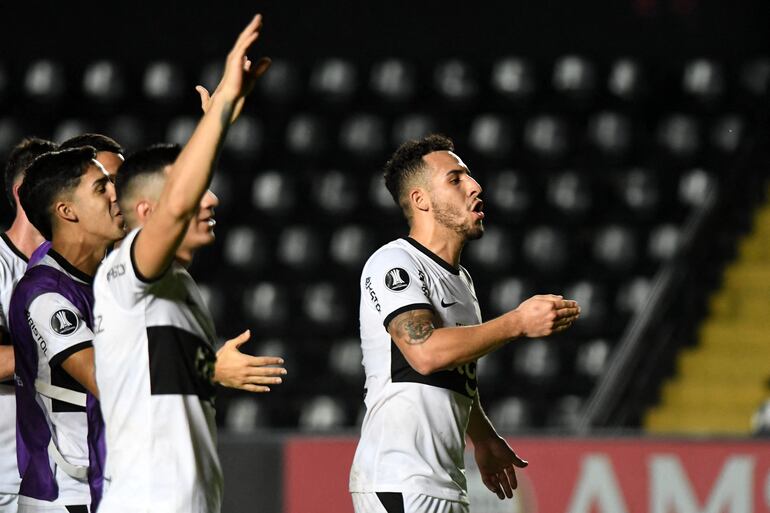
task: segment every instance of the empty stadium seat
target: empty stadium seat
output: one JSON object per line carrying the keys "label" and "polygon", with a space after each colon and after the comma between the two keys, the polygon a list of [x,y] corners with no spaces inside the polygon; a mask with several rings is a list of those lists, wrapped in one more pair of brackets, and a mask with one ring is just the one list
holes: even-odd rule
{"label": "empty stadium seat", "polygon": [[556,92],[577,99],[583,99],[594,94],[596,87],[596,73],[593,64],[583,57],[575,55],[568,55],[557,59],[554,65],[552,79],[553,87]]}
{"label": "empty stadium seat", "polygon": [[559,357],[553,341],[542,339],[523,340],[516,348],[513,364],[513,369],[517,376],[523,376],[529,381],[535,383],[545,383],[551,380],[559,373],[560,367]]}
{"label": "empty stadium seat", "polygon": [[299,428],[308,431],[328,431],[337,430],[345,425],[348,421],[344,405],[341,400],[333,397],[322,395],[310,399],[303,404],[299,418]]}
{"label": "empty stadium seat", "polygon": [[434,73],[434,87],[443,97],[452,102],[457,102],[466,101],[475,98],[479,91],[479,87],[476,76],[469,63],[459,59],[450,59],[439,63],[435,68]]}
{"label": "empty stadium seat", "polygon": [[310,80],[310,91],[322,99],[327,101],[338,102],[350,99],[356,91],[358,78],[355,66],[350,62],[344,59],[338,58],[331,58],[320,62],[312,69]]}
{"label": "empty stadium seat", "polygon": [[353,382],[359,385],[363,384],[364,372],[362,364],[362,353],[360,340],[356,337],[336,341],[332,345],[329,351],[328,362],[328,366],[335,374],[343,379]]}
{"label": "empty stadium seat", "polygon": [[552,226],[539,226],[533,228],[526,233],[522,247],[524,256],[533,267],[547,273],[560,270],[569,256],[569,253],[566,236],[558,229]]}
{"label": "empty stadium seat", "polygon": [[26,94],[36,100],[43,101],[50,101],[58,98],[65,92],[66,84],[63,66],[59,63],[48,59],[42,59],[32,62],[27,69],[24,80],[24,86]]}
{"label": "empty stadium seat", "polygon": [[292,268],[297,269],[309,268],[318,264],[323,254],[318,236],[313,227],[306,225],[292,225],[283,229],[279,236],[277,244],[277,260],[282,263]]}
{"label": "empty stadium seat", "polygon": [[60,121],[53,130],[52,138],[54,142],[61,143],[67,140],[85,133],[94,132],[95,130],[91,121],[80,119],[70,118]]}
{"label": "empty stadium seat", "polygon": [[627,102],[631,102],[637,100],[644,94],[645,88],[645,82],[643,74],[643,70],[639,62],[628,57],[619,59],[612,64],[608,78],[607,85],[607,89],[614,97]]}
{"label": "empty stadium seat", "polygon": [[123,75],[119,67],[115,62],[108,60],[102,60],[91,63],[86,69],[83,78],[83,89],[87,97],[102,102],[110,102],[120,98],[125,93],[125,87]]}
{"label": "empty stadium seat", "polygon": [[523,100],[532,95],[536,89],[537,83],[533,68],[526,60],[516,57],[506,57],[496,61],[493,66],[491,83],[494,90],[499,94],[509,99],[519,101]]}
{"label": "empty stadium seat", "polygon": [[145,70],[142,83],[143,91],[146,97],[158,103],[165,102],[175,102],[188,95],[184,95],[185,91],[185,85],[183,72],[181,68],[168,61],[157,61],[149,64]]}
{"label": "empty stadium seat", "polygon": [[288,300],[289,299],[287,291],[279,284],[270,282],[258,282],[251,285],[248,285],[244,291],[242,299],[242,307],[244,312],[249,318],[266,326],[280,324],[286,320],[290,312]]}
{"label": "empty stadium seat", "polygon": [[359,270],[375,248],[373,242],[372,237],[368,229],[360,225],[344,225],[334,231],[330,239],[330,247],[329,254],[333,262],[356,270]]}
{"label": "empty stadium seat", "polygon": [[402,59],[390,58],[376,63],[372,68],[370,82],[371,89],[381,98],[387,101],[394,102],[402,102],[408,100],[414,96],[417,88],[416,81],[416,73],[414,67]]}
{"label": "empty stadium seat", "polygon": [[514,253],[514,245],[509,234],[504,230],[495,226],[491,226],[486,229],[483,237],[469,246],[465,252],[471,262],[490,269],[503,269],[510,268],[515,260]]}
{"label": "empty stadium seat", "polygon": [[391,147],[396,148],[406,141],[420,138],[437,131],[438,127],[434,118],[428,115],[417,113],[409,113],[395,120],[392,127],[391,140]]}
{"label": "empty stadium seat", "polygon": [[494,402],[489,408],[489,417],[499,433],[513,433],[530,427],[532,423],[531,415],[529,406],[526,400],[520,397],[513,396],[500,399]]}
{"label": "empty stadium seat", "polygon": [[286,130],[286,146],[289,151],[299,156],[309,156],[316,155],[325,149],[328,143],[326,133],[326,128],[321,120],[312,115],[300,114],[291,119],[288,124]]}
{"label": "empty stadium seat", "polygon": [[295,204],[296,198],[293,186],[287,172],[274,170],[270,170],[257,175],[252,182],[251,195],[251,202],[255,209],[272,213],[274,215],[289,211]]}
{"label": "empty stadium seat", "polygon": [[526,124],[524,130],[524,140],[528,148],[538,156],[547,159],[555,159],[562,156],[568,150],[569,140],[568,128],[564,120],[559,117],[552,115],[540,115],[529,120]]}
{"label": "empty stadium seat", "polygon": [[291,101],[302,92],[301,77],[296,65],[289,61],[277,59],[271,63],[269,73],[265,73],[258,82],[257,87],[261,95],[265,97],[270,103],[283,103]]}
{"label": "empty stadium seat", "polygon": [[725,93],[725,86],[722,67],[719,64],[709,59],[700,58],[688,62],[685,66],[682,81],[682,87],[686,94],[702,104],[710,104],[715,102]]}
{"label": "empty stadium seat", "polygon": [[515,308],[530,295],[531,291],[529,284],[521,278],[513,276],[501,276],[490,286],[489,301],[492,315],[499,315]]}
{"label": "empty stadium seat", "polygon": [[603,339],[594,339],[578,345],[575,363],[575,370],[580,374],[595,379],[602,375],[608,362],[611,351],[611,347],[607,340]]}
{"label": "empty stadium seat", "polygon": [[360,157],[376,157],[383,151],[386,141],[385,124],[382,119],[377,116],[370,114],[357,114],[352,116],[343,122],[340,134],[340,142],[342,147],[355,156]]}
{"label": "empty stadium seat", "polygon": [[[487,179],[487,183],[482,195],[486,202],[498,210],[507,213],[518,213],[526,211],[533,202],[532,193],[523,172],[514,170],[506,169],[495,172],[489,173],[490,177]],[[499,222],[504,223],[506,218],[501,219],[495,219],[494,222]]]}
{"label": "empty stadium seat", "polygon": [[229,229],[226,235],[223,246],[223,256],[227,264],[243,269],[249,269],[253,270],[263,266],[268,260],[268,255],[266,254],[267,242],[256,230],[249,226],[236,226]]}
{"label": "empty stadium seat", "polygon": [[509,155],[513,148],[514,137],[513,128],[510,120],[495,114],[484,114],[475,118],[471,124],[470,130],[469,141],[470,147],[479,153],[489,158],[501,158]]}

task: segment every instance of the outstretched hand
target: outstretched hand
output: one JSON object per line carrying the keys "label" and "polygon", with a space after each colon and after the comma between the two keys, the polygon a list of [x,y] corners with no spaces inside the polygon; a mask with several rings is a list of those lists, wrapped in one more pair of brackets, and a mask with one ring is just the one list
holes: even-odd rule
{"label": "outstretched hand", "polygon": [[496,436],[481,443],[474,442],[475,458],[484,484],[489,490],[497,495],[499,499],[512,498],[513,490],[517,488],[518,484],[514,468],[523,468],[527,466],[528,462],[519,458],[504,439]]}
{"label": "outstretched hand", "polygon": [[257,14],[239,36],[235,44],[228,55],[223,75],[213,94],[201,85],[195,87],[200,96],[202,109],[204,113],[208,112],[214,98],[222,98],[226,101],[233,101],[233,110],[230,120],[231,125],[239,117],[247,96],[251,93],[258,78],[269,68],[271,60],[265,57],[258,60],[255,64],[247,57],[246,53],[254,42],[258,39],[262,25],[262,16]]}
{"label": "outstretched hand", "polygon": [[238,336],[226,342],[218,352],[215,367],[214,380],[226,387],[258,393],[270,391],[269,385],[282,384],[282,376],[287,374],[286,368],[276,366],[284,364],[284,360],[280,357],[260,356],[253,356],[242,353],[238,348],[250,339],[250,330],[246,330]]}

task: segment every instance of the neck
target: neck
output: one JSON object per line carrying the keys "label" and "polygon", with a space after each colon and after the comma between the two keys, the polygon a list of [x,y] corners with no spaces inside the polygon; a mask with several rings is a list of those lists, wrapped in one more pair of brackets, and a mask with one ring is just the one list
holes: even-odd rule
{"label": "neck", "polygon": [[52,249],[58,253],[73,266],[80,271],[90,276],[94,276],[98,267],[104,258],[107,250],[111,243],[107,241],[96,243],[89,241],[82,235],[78,236],[76,235],[68,236],[61,234],[54,234],[52,242]]}
{"label": "neck", "polygon": [[7,236],[11,241],[23,254],[29,258],[37,247],[44,242],[44,238],[40,234],[28,220],[26,216],[23,212],[18,212],[11,226],[6,232]]}
{"label": "neck", "polygon": [[455,232],[435,223],[429,226],[419,226],[418,223],[414,223],[410,230],[409,236],[418,242],[455,268],[459,267],[461,254],[465,243],[464,239]]}
{"label": "neck", "polygon": [[185,268],[189,268],[192,262],[194,254],[194,251],[180,246],[177,250],[175,257],[175,261],[177,262]]}

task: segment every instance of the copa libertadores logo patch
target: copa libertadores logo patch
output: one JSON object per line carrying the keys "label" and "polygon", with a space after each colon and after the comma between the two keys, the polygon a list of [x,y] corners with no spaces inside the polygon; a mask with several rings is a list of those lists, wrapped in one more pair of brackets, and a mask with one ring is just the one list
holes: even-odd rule
{"label": "copa libertadores logo patch", "polygon": [[73,333],[78,329],[80,321],[79,318],[73,311],[66,309],[61,309],[56,312],[53,315],[50,322],[52,330],[60,335],[69,335]]}
{"label": "copa libertadores logo patch", "polygon": [[386,273],[385,280],[385,284],[389,289],[397,292],[406,289],[410,283],[410,278],[408,274],[404,269],[398,268],[393,268]]}

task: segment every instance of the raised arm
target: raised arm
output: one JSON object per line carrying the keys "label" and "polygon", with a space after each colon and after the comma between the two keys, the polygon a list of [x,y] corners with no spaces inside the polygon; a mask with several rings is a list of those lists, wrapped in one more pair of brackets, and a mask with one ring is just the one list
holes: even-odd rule
{"label": "raised arm", "polygon": [[497,349],[510,341],[523,337],[541,337],[565,330],[577,319],[580,310],[576,302],[553,295],[539,295],[526,300],[517,308],[497,318],[478,325],[455,327],[440,327],[440,322],[431,309],[418,309],[405,312],[393,318],[388,325],[388,332],[412,368],[424,375],[451,368],[473,361]]}
{"label": "raised arm", "polygon": [[154,279],[161,275],[171,263],[187,228],[189,221],[195,214],[201,199],[209,185],[221,145],[233,118],[236,106],[240,105],[253,87],[254,80],[266,70],[266,65],[253,66],[245,54],[258,37],[261,26],[261,16],[257,15],[242,32],[228,55],[222,80],[216,92],[212,97],[207,111],[203,116],[191,137],[170,169],[155,210],[146,223],[134,242],[134,262],[139,272],[146,279]]}

